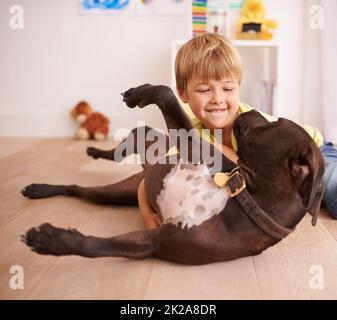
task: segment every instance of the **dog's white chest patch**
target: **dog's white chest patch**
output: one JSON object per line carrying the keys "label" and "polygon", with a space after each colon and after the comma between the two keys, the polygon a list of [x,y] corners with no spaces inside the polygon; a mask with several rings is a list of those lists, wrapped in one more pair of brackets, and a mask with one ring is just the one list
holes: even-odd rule
{"label": "dog's white chest patch", "polygon": [[163,179],[164,187],[161,192],[157,197],[157,203],[163,219],[163,223],[172,223],[177,224],[182,221],[182,228],[199,225],[213,216],[219,214],[224,208],[228,200],[229,196],[227,189],[216,186],[207,166],[203,164],[199,165],[185,164],[180,163]]}

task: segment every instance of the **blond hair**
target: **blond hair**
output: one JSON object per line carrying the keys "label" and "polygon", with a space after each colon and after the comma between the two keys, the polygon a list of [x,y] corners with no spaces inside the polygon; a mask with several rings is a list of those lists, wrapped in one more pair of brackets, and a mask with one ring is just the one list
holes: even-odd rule
{"label": "blond hair", "polygon": [[225,78],[229,78],[232,80],[237,80],[240,85],[242,77],[242,64],[241,59],[237,51],[234,47],[228,40],[221,36],[216,34],[207,33],[191,39],[180,48],[177,54],[175,62],[175,66],[176,84],[178,91],[185,91],[187,88],[187,82],[195,78],[206,81],[211,80],[221,80]]}

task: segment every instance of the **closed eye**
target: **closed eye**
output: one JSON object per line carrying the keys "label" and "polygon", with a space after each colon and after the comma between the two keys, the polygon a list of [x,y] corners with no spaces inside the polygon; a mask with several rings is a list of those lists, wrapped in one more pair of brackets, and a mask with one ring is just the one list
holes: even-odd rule
{"label": "closed eye", "polygon": [[248,146],[252,146],[253,144],[253,140],[249,137],[247,137],[246,142],[246,143]]}

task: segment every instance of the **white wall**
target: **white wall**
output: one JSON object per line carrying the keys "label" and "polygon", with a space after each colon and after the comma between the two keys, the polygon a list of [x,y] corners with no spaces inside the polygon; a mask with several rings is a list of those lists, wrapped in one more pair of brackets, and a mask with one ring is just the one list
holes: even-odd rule
{"label": "white wall", "polygon": [[303,54],[303,32],[304,6],[305,0],[264,0],[267,10],[267,17],[274,19],[279,23],[275,35],[279,43],[279,56],[278,77],[279,81],[278,86],[278,102],[277,115],[291,119],[298,122],[302,122],[301,110],[303,94],[302,90]]}
{"label": "white wall", "polygon": [[[134,126],[137,120],[145,120],[149,125],[161,127],[165,124],[158,110],[154,107],[142,110],[128,110],[121,99],[120,93],[133,86],[148,82],[156,84],[170,84],[170,40],[188,37],[188,17],[142,17],[133,15],[129,16],[80,16],[79,11],[79,0],[0,0],[0,7],[0,135],[61,136],[71,136],[75,130],[75,126],[68,115],[70,109],[78,100],[85,99],[91,102],[94,108],[107,114],[111,119],[111,132],[121,127],[129,128]],[[277,20],[279,25],[276,35],[280,45],[279,62],[278,105],[277,115],[302,122],[303,118],[301,110],[303,98],[303,31],[305,0],[265,0],[267,16]],[[9,7],[13,4],[20,4],[24,6],[25,20],[25,27],[23,31],[13,31],[8,27]]]}
{"label": "white wall", "polygon": [[[69,111],[74,104],[82,99],[88,100],[95,108],[111,118],[111,132],[121,127],[129,128],[135,126],[137,120],[144,120],[151,126],[165,126],[160,113],[154,106],[146,110],[128,109],[122,101],[120,93],[131,87],[145,83],[162,84],[170,85],[170,46],[173,39],[186,38],[188,34],[187,16],[157,16],[145,17],[133,15],[100,15],[80,16],[79,11],[79,0],[0,0],[0,135],[59,136],[69,136],[74,133],[76,126],[70,118]],[[22,5],[24,9],[24,30],[16,31],[9,29],[9,7],[14,4]]]}
{"label": "white wall", "polygon": [[324,29],[322,32],[322,44],[323,42],[321,60],[322,64],[323,102],[323,108],[318,104],[318,108],[324,115],[324,135],[326,139],[337,143],[337,87],[336,83],[337,67],[336,59],[337,51],[337,38],[336,33],[337,23],[336,19],[337,7],[337,2],[334,0],[322,0],[325,14],[324,16],[325,24]]}

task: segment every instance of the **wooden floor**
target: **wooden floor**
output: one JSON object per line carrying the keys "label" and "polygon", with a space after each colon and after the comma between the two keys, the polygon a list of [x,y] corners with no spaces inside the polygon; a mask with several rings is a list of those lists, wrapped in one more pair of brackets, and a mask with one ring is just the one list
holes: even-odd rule
{"label": "wooden floor", "polygon": [[[0,138],[0,299],[7,299],[337,299],[337,221],[330,218],[326,212],[322,211],[317,226],[312,229],[309,216],[302,220],[296,231],[279,244],[267,250],[258,256],[245,258],[234,261],[201,266],[184,266],[154,259],[135,261],[119,258],[88,259],[79,257],[55,257],[38,255],[30,251],[19,239],[29,228],[48,222],[60,227],[75,227],[82,233],[105,237],[143,228],[138,209],[133,207],[124,207],[100,206],[72,198],[57,197],[48,199],[30,200],[23,197],[19,192],[24,186],[33,182],[44,182],[62,184],[76,183],[86,186],[110,184],[140,170],[141,166],[128,164],[120,165],[104,160],[93,160],[86,155],[85,151],[87,144],[108,149],[114,146],[113,141],[101,142],[84,142],[68,139],[36,139]],[[14,265],[21,265],[24,271],[24,289],[10,289],[10,267]]]}

